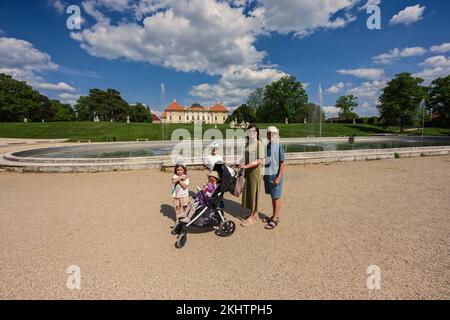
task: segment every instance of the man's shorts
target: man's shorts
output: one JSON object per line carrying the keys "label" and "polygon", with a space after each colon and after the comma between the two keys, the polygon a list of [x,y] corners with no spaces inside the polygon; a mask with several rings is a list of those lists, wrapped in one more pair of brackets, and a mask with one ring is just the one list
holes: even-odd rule
{"label": "man's shorts", "polygon": [[273,183],[276,177],[276,175],[265,175],[264,178],[265,193],[271,195],[271,198],[275,200],[280,198],[281,196],[283,184],[283,176],[280,177],[280,181],[278,185],[276,187]]}

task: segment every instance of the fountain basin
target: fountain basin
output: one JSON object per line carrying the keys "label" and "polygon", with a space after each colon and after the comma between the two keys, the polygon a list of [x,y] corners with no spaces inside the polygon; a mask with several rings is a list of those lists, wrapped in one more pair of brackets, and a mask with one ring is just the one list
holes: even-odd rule
{"label": "fountain basin", "polygon": [[[123,142],[119,143],[98,143],[34,149],[13,152],[0,157],[0,166],[9,170],[15,170],[41,172],[90,172],[161,168],[174,165],[170,154],[175,142]],[[375,137],[355,137],[354,143],[349,143],[348,137],[328,138],[292,138],[280,139],[285,146],[287,164],[299,164],[342,161],[385,159],[400,157],[406,157],[449,154],[450,148],[450,137],[426,137],[400,136],[379,136]],[[236,165],[239,161],[239,157],[227,157],[225,162]],[[196,157],[191,160],[191,165],[199,165],[203,163],[203,157]],[[210,141],[204,141],[203,146],[207,145]]]}

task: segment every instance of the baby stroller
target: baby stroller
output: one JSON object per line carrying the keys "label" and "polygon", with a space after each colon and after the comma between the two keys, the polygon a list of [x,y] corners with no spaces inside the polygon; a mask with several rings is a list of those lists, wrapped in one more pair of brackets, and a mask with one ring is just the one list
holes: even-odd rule
{"label": "baby stroller", "polygon": [[[206,202],[206,203],[196,207],[192,203],[186,211],[194,210],[196,211],[187,213],[190,217],[189,222],[183,222],[182,218],[174,227],[172,232],[177,235],[176,248],[182,248],[186,244],[187,238],[187,228],[190,226],[202,227],[219,226],[219,235],[226,237],[230,236],[235,232],[236,227],[234,222],[225,218],[222,206],[223,197],[225,192],[233,192],[236,179],[236,175],[235,171],[222,162],[218,162],[214,166],[213,170],[218,172],[220,177],[220,183],[218,184],[216,189]],[[201,189],[199,192],[202,193]]]}

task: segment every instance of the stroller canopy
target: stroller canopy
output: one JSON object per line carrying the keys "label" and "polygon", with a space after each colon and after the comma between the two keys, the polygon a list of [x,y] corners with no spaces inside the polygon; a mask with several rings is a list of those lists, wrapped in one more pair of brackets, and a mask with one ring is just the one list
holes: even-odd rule
{"label": "stroller canopy", "polygon": [[216,162],[213,168],[213,171],[217,171],[221,179],[220,184],[221,190],[223,193],[228,192],[232,192],[234,191],[235,183],[235,176],[236,175],[231,172],[236,172],[230,167],[228,167],[225,163],[218,161],[220,162]]}

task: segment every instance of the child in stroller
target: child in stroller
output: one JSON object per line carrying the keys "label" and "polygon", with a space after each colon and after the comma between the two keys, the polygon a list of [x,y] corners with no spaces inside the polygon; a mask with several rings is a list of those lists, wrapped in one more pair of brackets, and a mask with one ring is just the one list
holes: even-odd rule
{"label": "child in stroller", "polygon": [[189,223],[196,209],[203,206],[206,206],[211,199],[220,181],[220,177],[217,171],[213,171],[207,174],[208,179],[208,183],[201,188],[197,187],[198,191],[195,197],[194,203],[188,207],[180,217],[180,220],[185,223]]}
{"label": "child in stroller", "polygon": [[222,236],[229,236],[233,234],[235,230],[235,222],[225,219],[223,210],[220,205],[225,192],[233,192],[235,180],[234,170],[228,167],[222,162],[214,164],[214,170],[208,174],[208,183],[195,195],[195,201],[190,200],[190,204],[180,218],[179,222],[175,226],[173,230],[174,234],[178,235],[176,243],[176,248],[181,248],[185,245],[187,238],[187,227],[193,225],[199,227],[204,227],[208,226],[219,225],[219,231]]}

